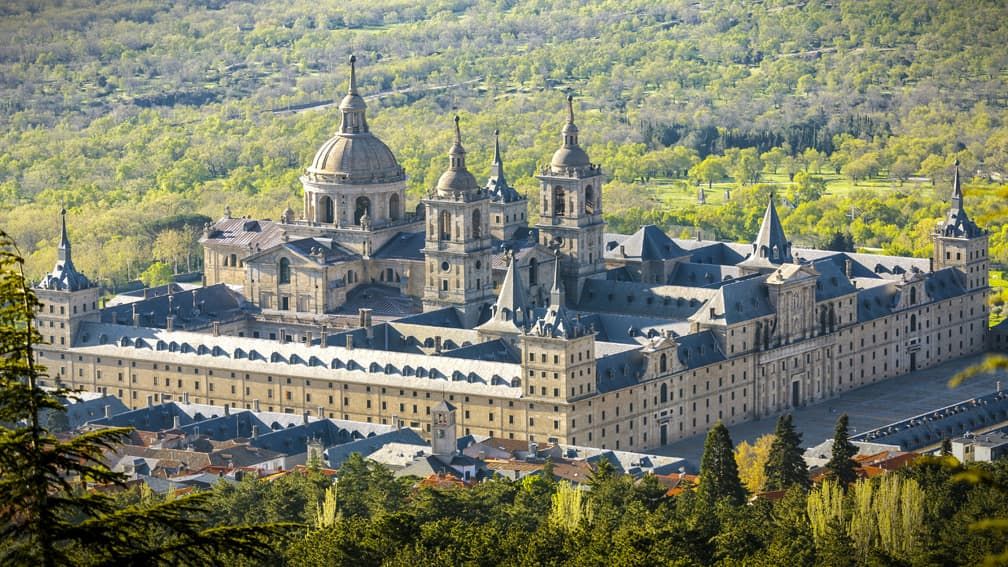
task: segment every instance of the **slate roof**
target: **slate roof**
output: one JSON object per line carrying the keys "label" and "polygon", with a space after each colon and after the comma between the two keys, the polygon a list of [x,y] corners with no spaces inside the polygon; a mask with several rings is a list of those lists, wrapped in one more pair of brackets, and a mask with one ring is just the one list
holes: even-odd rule
{"label": "slate roof", "polygon": [[598,393],[604,393],[635,385],[643,374],[646,363],[646,359],[639,349],[632,349],[605,356],[598,357],[596,363],[596,379]]}
{"label": "slate roof", "polygon": [[752,245],[752,251],[748,258],[737,264],[744,267],[761,268],[772,267],[786,263],[794,262],[790,244],[785,234],[775,206],[773,195],[769,201],[757,236]]}
{"label": "slate roof", "polygon": [[530,303],[521,278],[515,274],[515,260],[512,258],[508,266],[507,271],[501,285],[497,300],[491,309],[491,317],[477,328],[483,330],[517,334],[531,323]]}
{"label": "slate roof", "polygon": [[517,364],[521,362],[519,353],[506,342],[499,339],[493,340],[453,349],[442,353],[442,356],[456,358],[485,361],[507,362]]}
{"label": "slate roof", "polygon": [[846,275],[842,256],[833,256],[814,261],[812,265],[819,274],[816,286],[815,300],[819,302],[850,294],[856,291],[854,285]]}
{"label": "slate roof", "polygon": [[946,268],[934,272],[928,275],[925,281],[925,290],[932,301],[938,301],[965,294],[966,290],[963,285],[960,273],[956,268]]}
{"label": "slate roof", "polygon": [[678,262],[666,283],[672,285],[696,287],[718,287],[729,281],[744,276],[743,271],[735,266],[711,264],[700,264],[688,262]]}
{"label": "slate roof", "polygon": [[397,323],[404,323],[429,326],[443,327],[455,329],[460,329],[464,328],[459,317],[458,312],[453,306],[440,309],[416,314],[401,318],[396,320]]}
{"label": "slate roof", "polygon": [[685,320],[694,313],[704,302],[715,294],[716,290],[672,285],[660,286],[635,282],[625,282],[597,279],[588,279],[584,283],[577,307],[580,311],[609,312]]}
{"label": "slate roof", "polygon": [[108,307],[101,310],[101,320],[105,322],[132,326],[134,311],[140,315],[139,325],[147,327],[162,328],[167,327],[167,316],[171,314],[175,316],[174,323],[176,329],[206,326],[215,320],[224,320],[240,316],[245,309],[251,309],[241,294],[232,290],[226,284],[218,284],[210,286],[196,288],[186,291],[152,297],[129,303]]}
{"label": "slate roof", "polygon": [[268,249],[281,243],[285,231],[282,226],[269,220],[256,220],[244,218],[235,218],[225,217],[213,224],[199,241],[206,246],[225,246],[247,250],[250,254]]}
{"label": "slate roof", "polygon": [[[329,265],[362,258],[359,254],[343,247],[330,238],[309,237],[290,241],[281,242],[278,246],[321,265]],[[252,255],[255,256],[268,253],[272,248]]]}
{"label": "slate roof", "polygon": [[689,256],[689,252],[682,249],[660,229],[653,225],[645,225],[636,232],[624,239],[611,249],[607,247],[605,257],[644,261],[665,260]]}
{"label": "slate roof", "polygon": [[424,231],[418,232],[400,232],[381,247],[372,257],[378,259],[391,259],[414,260],[421,261],[425,259],[422,250],[424,248],[426,235]]}
{"label": "slate roof", "polygon": [[[858,321],[863,322],[886,316],[894,312],[899,294],[896,284],[888,280],[874,280],[863,278],[857,278],[856,280],[860,288],[857,293]],[[868,284],[872,287],[863,287]]]}
{"label": "slate roof", "polygon": [[896,446],[904,451],[917,449],[940,442],[945,438],[954,438],[973,431],[1008,421],[1008,392],[1000,391],[967,400],[852,436],[850,440],[854,442]]}
{"label": "slate roof", "polygon": [[[704,323],[725,324],[729,325],[773,314],[774,310],[770,302],[765,275],[730,281],[716,291],[703,309],[697,310],[695,316],[690,320]],[[714,312],[714,318],[709,314],[712,308]]]}
{"label": "slate roof", "polygon": [[375,435],[326,449],[324,453],[327,465],[332,468],[339,468],[354,452],[366,457],[390,443],[400,443],[428,447],[427,443],[415,430],[408,428],[402,428]]}
{"label": "slate roof", "polygon": [[696,368],[727,359],[720,347],[720,343],[712,331],[702,331],[702,332],[685,335],[677,338],[678,348],[677,352],[680,362],[687,368]]}

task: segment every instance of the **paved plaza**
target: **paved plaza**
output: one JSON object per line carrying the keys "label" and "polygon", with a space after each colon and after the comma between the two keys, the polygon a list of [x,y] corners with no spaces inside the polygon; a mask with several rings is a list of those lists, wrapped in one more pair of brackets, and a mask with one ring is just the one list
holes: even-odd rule
{"label": "paved plaza", "polygon": [[[796,409],[791,412],[796,426],[803,436],[803,448],[815,446],[832,437],[836,419],[842,413],[849,414],[851,435],[866,431],[958,402],[995,391],[999,379],[1003,388],[1008,388],[1008,373],[974,377],[954,389],[948,387],[948,379],[964,368],[982,361],[986,355],[977,355],[948,362],[935,367],[893,378],[857,389],[820,403]],[[733,442],[753,441],[760,436],[773,433],[778,415],[773,415],[729,427]],[[682,457],[697,467],[702,454],[705,435],[698,435],[671,444],[654,452],[660,454]]]}

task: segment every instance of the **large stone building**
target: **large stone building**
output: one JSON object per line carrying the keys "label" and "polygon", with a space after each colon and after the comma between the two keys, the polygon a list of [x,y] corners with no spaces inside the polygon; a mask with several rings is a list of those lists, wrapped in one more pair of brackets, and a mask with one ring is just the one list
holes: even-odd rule
{"label": "large stone building", "polygon": [[792,248],[771,199],[753,244],[673,239],[652,225],[629,235],[603,233],[601,170],[580,146],[570,98],[560,147],[540,173],[539,220],[529,227],[527,201],[507,184],[498,143],[491,178],[481,187],[468,170],[458,119],[446,171],[413,213],[405,210],[405,173],[387,147],[370,132],[351,61],[350,88],[340,105],[341,123],[335,136],[323,144],[303,177],[304,207],[298,219],[289,209],[276,221],[239,218],[228,212],[204,234],[206,286],[99,309],[96,288],[73,267],[65,224],[57,267],[37,288],[43,307],[37,322],[48,343],[38,354],[55,380],[87,390],[117,395],[133,407],[176,400],[416,427],[429,436],[430,415],[443,401],[455,408],[460,433],[628,450],[656,447],[706,430],[714,422],[738,423],[829,398],[850,389],[984,350],[987,330],[987,235],[966,214],[957,169],[949,214],[935,232],[933,258],[921,259]]}

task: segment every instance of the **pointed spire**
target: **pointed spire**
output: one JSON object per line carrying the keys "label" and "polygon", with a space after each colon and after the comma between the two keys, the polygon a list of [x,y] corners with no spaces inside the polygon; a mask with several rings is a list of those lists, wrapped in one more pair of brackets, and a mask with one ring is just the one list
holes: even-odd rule
{"label": "pointed spire", "polygon": [[957,158],[954,163],[953,186],[951,201],[952,207],[954,209],[962,209],[963,201],[963,195],[961,186],[959,166],[960,162]]}
{"label": "pointed spire", "polygon": [[567,97],[568,114],[568,118],[567,123],[573,125],[574,123],[573,100],[573,96],[569,94]]}
{"label": "pointed spire", "polygon": [[71,246],[68,235],[66,220],[67,211],[63,206],[60,211],[61,219],[61,239],[58,248],[58,260],[67,263],[72,263],[71,256]]}
{"label": "pointed spire", "polygon": [[465,151],[461,141],[460,124],[460,116],[454,115],[454,127],[455,133],[454,142],[449,152],[449,156],[450,160],[449,165],[450,169],[456,170],[465,169]]}
{"label": "pointed spire", "polygon": [[506,330],[510,332],[517,332],[527,327],[529,322],[530,310],[527,296],[520,277],[516,273],[516,260],[512,252],[506,251],[506,257],[508,268],[490,319],[480,327],[486,329]]}
{"label": "pointed spire", "polygon": [[358,92],[355,65],[356,57],[352,54],[349,59],[350,73],[348,91],[340,103],[339,107],[341,115],[340,133],[346,134],[368,133],[368,127],[366,119],[366,104]]}
{"label": "pointed spire", "polygon": [[500,149],[499,134],[499,129],[495,129],[494,133],[495,139],[495,148],[494,152],[493,165],[498,167],[502,165],[502,161]]}
{"label": "pointed spire", "polygon": [[957,158],[954,163],[953,183],[950,208],[940,231],[946,236],[962,238],[971,238],[983,235],[984,231],[970,219],[964,207],[964,198],[961,185],[959,166],[960,162]]}
{"label": "pointed spire", "polygon": [[356,58],[354,54],[349,57],[350,69],[350,78],[349,83],[348,94],[355,95],[359,94],[357,90],[357,86],[355,66]]}
{"label": "pointed spire", "polygon": [[63,206],[60,211],[61,219],[61,236],[57,253],[58,257],[52,272],[42,279],[38,287],[44,289],[66,291],[76,291],[91,287],[91,282],[82,274],[78,272],[72,262],[71,245],[69,238],[66,219],[67,211]]}
{"label": "pointed spire", "polygon": [[753,244],[753,252],[750,259],[762,264],[779,264],[793,261],[790,242],[788,241],[775,206],[775,197],[772,192],[758,234]]}
{"label": "pointed spire", "polygon": [[555,261],[554,264],[554,269],[553,282],[550,293],[550,308],[562,308],[565,302],[563,284],[561,283],[560,272],[560,256],[559,247],[554,250]]}

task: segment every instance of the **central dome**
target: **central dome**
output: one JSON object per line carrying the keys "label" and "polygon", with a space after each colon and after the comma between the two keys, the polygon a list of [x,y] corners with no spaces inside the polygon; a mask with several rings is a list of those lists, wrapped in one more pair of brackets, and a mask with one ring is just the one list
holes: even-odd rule
{"label": "central dome", "polygon": [[366,118],[366,103],[357,91],[355,65],[356,57],[350,56],[350,82],[348,92],[342,100],[339,106],[341,117],[339,132],[323,144],[317,152],[307,173],[311,176],[334,177],[336,182],[349,183],[383,183],[401,181],[405,179],[404,171],[389,148],[379,139],[370,133]]}
{"label": "central dome", "polygon": [[321,146],[308,169],[309,174],[336,176],[341,182],[356,183],[384,182],[401,181],[406,177],[391,150],[381,140],[369,133],[357,134],[349,134],[339,133]]}

